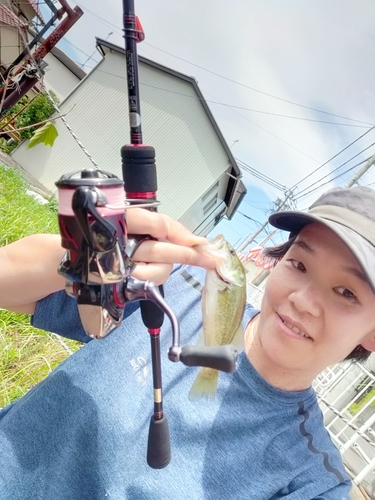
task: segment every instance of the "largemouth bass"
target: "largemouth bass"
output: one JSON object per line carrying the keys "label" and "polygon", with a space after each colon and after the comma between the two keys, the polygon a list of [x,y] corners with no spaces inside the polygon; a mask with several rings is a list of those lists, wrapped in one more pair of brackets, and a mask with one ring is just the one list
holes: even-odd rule
{"label": "largemouth bass", "polygon": [[[212,346],[232,344],[236,346],[239,351],[243,349],[243,334],[242,321],[246,300],[246,278],[244,268],[235,251],[222,235],[217,235],[209,244],[196,246],[196,249],[217,259],[216,270],[207,271],[204,287],[202,293],[202,305],[203,328],[200,338],[197,343]],[[214,369],[203,367],[200,371],[189,393],[189,399],[196,400],[203,398],[208,399],[213,398],[216,393],[219,371]]]}

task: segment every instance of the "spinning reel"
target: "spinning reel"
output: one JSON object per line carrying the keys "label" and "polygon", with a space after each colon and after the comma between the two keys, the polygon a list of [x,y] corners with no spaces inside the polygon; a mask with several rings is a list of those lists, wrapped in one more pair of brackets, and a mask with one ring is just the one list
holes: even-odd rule
{"label": "spinning reel", "polygon": [[[59,201],[58,217],[62,244],[66,251],[57,271],[66,277],[66,292],[76,298],[81,322],[87,335],[96,339],[102,339],[121,324],[126,303],[141,300],[152,301],[170,319],[172,330],[172,344],[168,352],[169,359],[174,362],[180,361],[189,366],[205,366],[228,372],[234,372],[236,361],[236,349],[232,346],[209,347],[190,345],[180,347],[180,334],[178,321],[174,313],[168,305],[159,289],[153,282],[136,279],[131,274],[135,266],[132,257],[139,244],[147,237],[136,238],[127,234],[126,211],[123,182],[113,174],[99,170],[85,170],[65,175],[57,182]],[[161,365],[159,343],[160,326],[155,329],[149,329],[151,340],[154,382],[154,388],[158,389],[159,400],[155,401],[154,414],[151,418],[148,453],[148,464],[154,468],[163,468],[170,462],[169,430],[166,418],[162,411],[161,390]]]}

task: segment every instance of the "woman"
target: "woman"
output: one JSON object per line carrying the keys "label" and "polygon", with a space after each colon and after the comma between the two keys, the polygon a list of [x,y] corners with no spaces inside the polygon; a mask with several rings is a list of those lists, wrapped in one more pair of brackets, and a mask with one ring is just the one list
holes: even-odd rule
{"label": "woman", "polygon": [[[311,383],[318,373],[328,366],[349,357],[366,358],[375,347],[375,190],[360,188],[331,190],[321,197],[306,214],[298,212],[279,212],[270,217],[271,224],[292,233],[288,243],[267,252],[278,262],[268,279],[260,313],[248,305],[244,317],[244,352],[239,355],[235,374],[220,374],[216,400],[191,402],[187,396],[197,370],[162,358],[165,411],[169,419],[172,453],[171,463],[162,470],[150,469],[146,462],[147,433],[152,406],[151,363],[147,336],[136,305],[127,305],[122,326],[103,340],[90,342],[65,361],[41,383],[0,414],[0,490],[2,499],[192,499],[320,499],[341,500],[349,498],[350,484],[338,451],[330,440]],[[0,249],[4,283],[0,303],[3,307],[32,314],[35,326],[81,340],[88,340],[80,324],[75,301],[60,290],[65,284],[55,271],[62,254],[57,237],[43,235],[31,237]],[[142,244],[136,255],[136,261],[152,263],[137,266],[138,277],[163,282],[169,274],[171,263],[190,264],[181,275],[181,267],[176,266],[165,286],[165,298],[180,320],[182,344],[194,342],[201,327],[200,293],[196,283],[204,281],[204,268],[213,269],[216,263],[192,248],[201,241],[167,217],[135,210],[129,212],[130,232],[151,235],[164,241],[149,241]],[[171,343],[170,327],[166,320],[162,334],[162,354]],[[33,285],[25,290],[25,279]]]}

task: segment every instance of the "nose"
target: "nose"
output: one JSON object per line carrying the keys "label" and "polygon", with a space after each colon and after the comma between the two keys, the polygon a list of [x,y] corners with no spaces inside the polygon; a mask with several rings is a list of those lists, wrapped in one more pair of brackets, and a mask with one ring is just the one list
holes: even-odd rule
{"label": "nose", "polygon": [[289,299],[299,313],[307,313],[314,317],[318,317],[322,313],[323,299],[322,294],[311,283],[292,291],[289,295]]}

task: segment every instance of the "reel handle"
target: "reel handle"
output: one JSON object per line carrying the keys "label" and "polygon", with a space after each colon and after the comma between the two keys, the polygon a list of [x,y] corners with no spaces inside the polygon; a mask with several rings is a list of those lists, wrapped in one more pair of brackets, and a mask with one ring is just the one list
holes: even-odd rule
{"label": "reel handle", "polygon": [[[115,246],[117,239],[117,233],[115,227],[97,212],[97,204],[103,204],[107,203],[107,199],[101,191],[90,186],[78,186],[75,191],[72,198],[72,209],[83,236],[89,248],[96,252],[104,252],[110,250]],[[90,224],[90,219],[93,221]]]}
{"label": "reel handle", "polygon": [[180,348],[180,334],[178,321],[173,311],[165,301],[164,298],[156,284],[150,281],[143,281],[130,276],[125,279],[125,286],[124,297],[126,301],[143,300],[147,299],[151,301],[169,317],[171,323],[173,335],[173,342],[168,352],[168,356],[170,360],[176,362],[180,361],[187,366],[197,366],[213,368],[223,372],[232,373],[236,370],[236,364],[238,352],[235,346],[231,345],[212,346],[196,345],[188,344]]}
{"label": "reel handle", "polygon": [[[179,361],[180,361],[187,366],[196,366],[212,368],[229,373],[233,373],[236,369],[237,354],[238,354],[237,350],[233,345],[211,346],[200,346],[188,344],[180,348]],[[175,358],[175,348],[172,346],[168,354],[169,358],[173,361],[177,361]]]}

